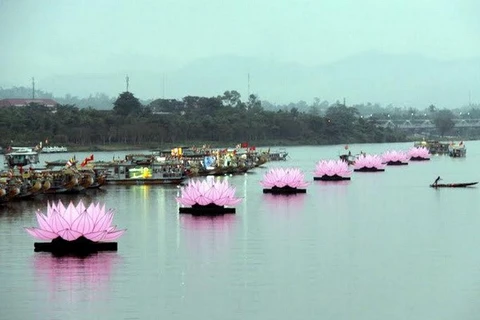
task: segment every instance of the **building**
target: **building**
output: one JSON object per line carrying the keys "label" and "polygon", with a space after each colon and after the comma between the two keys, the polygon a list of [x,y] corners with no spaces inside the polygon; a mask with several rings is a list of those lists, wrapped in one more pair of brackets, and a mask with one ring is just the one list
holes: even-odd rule
{"label": "building", "polygon": [[44,106],[49,108],[53,108],[57,106],[58,104],[55,100],[51,99],[4,99],[0,100],[0,107],[16,107],[27,106],[31,104],[36,104]]}

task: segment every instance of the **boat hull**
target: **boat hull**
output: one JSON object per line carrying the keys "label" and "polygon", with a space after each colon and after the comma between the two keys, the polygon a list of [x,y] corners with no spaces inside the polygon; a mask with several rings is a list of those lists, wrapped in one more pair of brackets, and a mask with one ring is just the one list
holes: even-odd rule
{"label": "boat hull", "polygon": [[471,182],[469,183],[455,183],[445,184],[441,184],[433,185],[435,184],[430,185],[430,187],[435,188],[463,188],[471,186],[478,184],[478,182]]}
{"label": "boat hull", "polygon": [[172,179],[167,179],[163,178],[159,179],[151,179],[145,178],[147,179],[107,179],[106,182],[107,185],[160,185],[167,184],[178,185],[182,183],[185,179],[184,178]]}

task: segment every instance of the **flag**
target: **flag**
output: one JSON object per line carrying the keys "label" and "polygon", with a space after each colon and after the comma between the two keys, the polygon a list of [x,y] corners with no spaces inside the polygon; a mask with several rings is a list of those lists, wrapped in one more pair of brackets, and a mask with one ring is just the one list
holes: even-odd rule
{"label": "flag", "polygon": [[86,166],[88,163],[89,162],[94,160],[94,158],[93,154],[91,155],[88,157],[87,157],[82,161],[81,166],[82,167]]}
{"label": "flag", "polygon": [[68,168],[76,164],[76,161],[75,156],[71,158],[67,161],[67,162],[65,166],[66,167]]}

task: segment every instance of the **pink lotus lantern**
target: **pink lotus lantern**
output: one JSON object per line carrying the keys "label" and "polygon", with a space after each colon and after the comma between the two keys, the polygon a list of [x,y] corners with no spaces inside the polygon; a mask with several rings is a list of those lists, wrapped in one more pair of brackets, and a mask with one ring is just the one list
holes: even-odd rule
{"label": "pink lotus lantern", "polygon": [[191,206],[189,207],[181,207],[179,210],[180,213],[190,213],[196,215],[215,215],[229,213],[235,213],[235,208],[227,208],[224,206],[232,206],[237,204],[243,199],[235,197],[235,187],[230,186],[227,180],[222,181],[204,180],[202,181],[190,181],[186,186],[181,188],[181,196],[176,198],[177,202],[185,206]]}
{"label": "pink lotus lantern", "polygon": [[356,160],[354,166],[354,171],[357,172],[378,172],[385,171],[385,166],[383,163],[382,158],[377,155],[370,155],[366,154],[368,155],[360,155]]}
{"label": "pink lotus lantern", "polygon": [[306,189],[301,189],[309,184],[304,180],[304,174],[297,168],[272,168],[264,175],[263,180],[259,183],[264,187],[263,192],[266,193],[281,194],[302,193],[306,193]]}
{"label": "pink lotus lantern", "polygon": [[333,181],[350,180],[351,178],[352,171],[350,170],[347,162],[340,160],[322,160],[316,163],[316,167],[314,173],[314,180]]}
{"label": "pink lotus lantern", "polygon": [[408,152],[411,161],[426,161],[430,160],[430,157],[431,155],[429,151],[426,147],[412,147]]}
{"label": "pink lotus lantern", "polygon": [[409,158],[410,158],[408,154],[405,152],[392,150],[394,151],[387,151],[384,153],[382,155],[383,162],[387,164],[388,165],[408,165]]}
{"label": "pink lotus lantern", "polygon": [[51,203],[47,203],[47,213],[45,214],[38,210],[36,216],[40,228],[33,227],[25,229],[29,234],[38,239],[43,240],[52,240],[48,243],[34,243],[35,252],[43,251],[63,254],[74,253],[79,253],[86,254],[99,251],[117,251],[117,243],[113,241],[119,238],[126,230],[117,230],[115,225],[112,226],[113,217],[114,213],[112,209],[105,211],[105,205],[95,204],[91,204],[87,208],[81,200],[76,207],[71,201],[67,207],[59,200],[57,204]]}

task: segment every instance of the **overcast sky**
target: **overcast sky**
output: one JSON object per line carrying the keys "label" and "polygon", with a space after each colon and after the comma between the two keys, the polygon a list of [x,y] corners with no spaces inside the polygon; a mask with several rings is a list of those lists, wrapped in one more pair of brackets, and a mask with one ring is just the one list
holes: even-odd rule
{"label": "overcast sky", "polygon": [[372,50],[390,53],[415,53],[440,59],[456,59],[480,56],[480,1],[476,0],[296,0],[90,0],[0,0],[0,84],[28,85],[32,76],[41,78],[55,74],[82,72],[111,72],[119,69],[120,64],[135,62],[133,67],[160,71],[164,69],[175,68],[199,58],[228,54],[232,54],[312,65],[324,64],[359,53]]}

